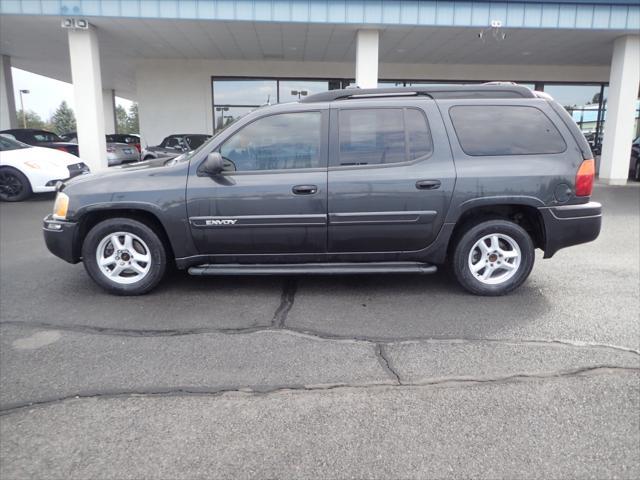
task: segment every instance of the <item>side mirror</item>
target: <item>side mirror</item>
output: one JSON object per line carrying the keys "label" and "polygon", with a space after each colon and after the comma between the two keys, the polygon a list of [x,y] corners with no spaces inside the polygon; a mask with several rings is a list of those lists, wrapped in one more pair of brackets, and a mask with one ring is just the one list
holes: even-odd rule
{"label": "side mirror", "polygon": [[219,174],[223,171],[224,167],[224,162],[223,158],[219,152],[211,152],[207,157],[198,169],[198,174],[210,176],[215,176]]}

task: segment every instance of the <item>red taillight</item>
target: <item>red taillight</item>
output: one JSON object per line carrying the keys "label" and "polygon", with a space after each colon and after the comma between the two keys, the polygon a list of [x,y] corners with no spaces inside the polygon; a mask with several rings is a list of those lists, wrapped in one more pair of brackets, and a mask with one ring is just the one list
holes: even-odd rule
{"label": "red taillight", "polygon": [[135,146],[139,153],[140,151],[141,153],[141,145],[138,143],[136,143]]}
{"label": "red taillight", "polygon": [[116,151],[116,149],[114,147],[108,146],[107,145],[107,149],[106,149],[108,153],[115,153]]}
{"label": "red taillight", "polygon": [[65,147],[59,146],[54,148],[64,152],[69,153],[69,150]]}
{"label": "red taillight", "polygon": [[590,196],[592,193],[595,175],[595,163],[593,159],[589,159],[583,161],[579,168],[576,176],[575,191],[576,196]]}

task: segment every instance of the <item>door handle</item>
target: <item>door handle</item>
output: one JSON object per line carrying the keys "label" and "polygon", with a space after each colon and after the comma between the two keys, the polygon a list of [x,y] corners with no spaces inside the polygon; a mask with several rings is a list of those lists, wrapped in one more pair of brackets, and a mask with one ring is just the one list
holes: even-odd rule
{"label": "door handle", "polygon": [[415,185],[417,189],[425,190],[429,190],[438,189],[441,185],[441,181],[437,180],[418,180]]}
{"label": "door handle", "polygon": [[292,188],[292,192],[297,195],[311,195],[317,193],[318,189],[319,188],[315,185],[297,185],[293,187]]}

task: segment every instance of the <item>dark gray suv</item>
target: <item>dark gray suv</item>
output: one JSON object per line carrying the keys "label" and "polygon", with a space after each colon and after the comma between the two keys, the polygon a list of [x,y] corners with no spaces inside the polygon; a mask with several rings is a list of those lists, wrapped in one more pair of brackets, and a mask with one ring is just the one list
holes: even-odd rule
{"label": "dark gray suv", "polygon": [[194,275],[283,274],[431,273],[447,261],[460,284],[475,295],[502,295],[522,285],[532,269],[536,247],[549,259],[558,249],[596,239],[601,227],[601,205],[590,201],[594,178],[594,163],[589,145],[571,117],[553,99],[518,85],[486,85],[425,88],[341,90],[311,96],[297,103],[263,107],[241,119],[195,150],[159,167],[143,167],[80,177],[60,186],[52,215],[44,219],[44,236],[50,252],[72,263],[82,261],[91,278],[112,293],[130,295],[146,293],[160,282],[170,262]]}

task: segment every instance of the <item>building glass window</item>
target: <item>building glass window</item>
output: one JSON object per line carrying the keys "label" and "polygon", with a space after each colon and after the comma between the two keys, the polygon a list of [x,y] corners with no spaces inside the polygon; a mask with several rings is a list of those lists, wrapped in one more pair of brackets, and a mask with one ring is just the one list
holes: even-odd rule
{"label": "building glass window", "polygon": [[221,79],[213,81],[214,104],[219,105],[252,106],[258,106],[270,103],[277,103],[277,80],[267,79]]}
{"label": "building glass window", "polygon": [[253,110],[263,105],[278,102],[278,82],[274,79],[224,79],[214,79],[212,84],[213,94],[214,131],[217,132]]}
{"label": "building glass window", "polygon": [[294,102],[311,95],[324,92],[330,89],[329,81],[287,80],[279,80],[279,97],[278,99],[279,103]]}

